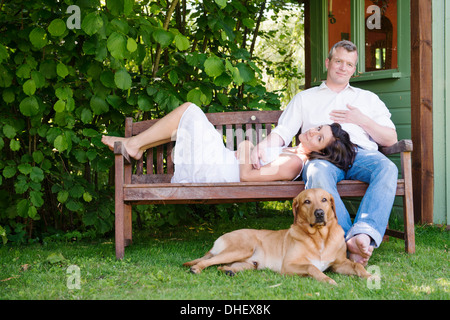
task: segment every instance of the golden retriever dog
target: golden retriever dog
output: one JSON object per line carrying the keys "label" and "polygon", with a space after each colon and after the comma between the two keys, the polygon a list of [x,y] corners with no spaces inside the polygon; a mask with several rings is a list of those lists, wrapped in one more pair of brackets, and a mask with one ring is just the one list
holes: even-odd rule
{"label": "golden retriever dog", "polygon": [[293,275],[310,276],[317,280],[336,285],[335,281],[322,272],[328,269],[340,274],[355,275],[366,279],[371,276],[361,264],[353,262],[347,258],[347,249],[342,228],[337,222],[333,197],[327,192],[321,189],[307,189],[299,194],[293,201],[294,222],[289,229],[276,231],[268,230],[242,229],[227,233],[217,239],[212,248],[203,257],[183,264],[190,267],[191,272],[198,274],[205,268],[214,265],[222,265],[219,269],[231,275],[246,269],[270,269],[282,274]]}

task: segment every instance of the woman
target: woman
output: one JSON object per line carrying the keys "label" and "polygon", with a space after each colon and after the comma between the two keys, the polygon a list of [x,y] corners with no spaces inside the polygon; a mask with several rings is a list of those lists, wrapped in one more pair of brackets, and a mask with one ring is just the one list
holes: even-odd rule
{"label": "woman", "polygon": [[102,142],[113,150],[115,141],[121,141],[130,156],[136,159],[140,159],[146,149],[176,140],[176,146],[173,154],[175,169],[172,183],[219,182],[262,181],[295,180],[301,173],[304,163],[309,159],[326,159],[342,169],[348,169],[355,157],[355,149],[346,132],[342,130],[339,124],[323,125],[299,135],[300,145],[292,148],[269,148],[265,150],[266,158],[259,170],[253,168],[250,159],[251,150],[255,147],[249,141],[245,141],[240,144],[237,151],[228,150],[223,143],[223,138],[209,121],[201,109],[191,103],[185,103],[158,121],[148,129],[136,136],[126,138],[106,136],[102,136]]}

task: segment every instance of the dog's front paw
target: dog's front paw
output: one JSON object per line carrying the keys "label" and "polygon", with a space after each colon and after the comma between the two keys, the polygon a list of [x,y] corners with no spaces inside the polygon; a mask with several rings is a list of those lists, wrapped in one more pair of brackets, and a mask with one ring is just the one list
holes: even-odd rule
{"label": "dog's front paw", "polygon": [[196,266],[192,266],[190,269],[190,272],[194,274],[200,274],[202,270],[202,269]]}
{"label": "dog's front paw", "polygon": [[372,276],[361,264],[357,263],[356,264],[355,268],[357,272],[357,275],[361,278],[367,279],[371,277]]}
{"label": "dog's front paw", "polygon": [[337,286],[337,285],[336,281],[328,277],[325,279],[325,283],[326,282],[331,285]]}

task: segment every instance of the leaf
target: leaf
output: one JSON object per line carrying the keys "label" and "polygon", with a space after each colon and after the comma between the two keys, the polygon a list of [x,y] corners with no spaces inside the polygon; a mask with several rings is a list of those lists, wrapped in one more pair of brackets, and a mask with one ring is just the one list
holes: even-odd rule
{"label": "leaf", "polygon": [[23,84],[23,92],[29,96],[35,95],[34,94],[36,90],[36,85],[34,80],[30,79]]}
{"label": "leaf", "polygon": [[215,77],[220,76],[225,70],[225,65],[224,67],[223,62],[220,58],[216,57],[210,57],[204,62],[205,72],[206,72],[208,76]]}
{"label": "leaf", "polygon": [[84,194],[83,192],[83,197],[84,201],[89,202],[93,201],[92,200],[92,197],[89,192],[85,192]]}
{"label": "leaf", "polygon": [[177,72],[174,70],[172,70],[169,74],[169,79],[172,84],[175,85],[177,84],[179,79],[178,76]]}
{"label": "leaf", "polygon": [[222,73],[220,76],[215,78],[214,80],[214,84],[221,87],[226,87],[232,82],[232,78],[226,73]]}
{"label": "leaf", "polygon": [[92,211],[90,211],[83,214],[83,223],[87,226],[94,225],[98,219],[97,213]]}
{"label": "leaf", "polygon": [[107,0],[106,2],[108,10],[110,10],[111,14],[112,14],[117,16],[122,14],[122,13],[127,16],[128,15],[132,12],[133,7],[134,3],[134,0]]}
{"label": "leaf", "polygon": [[123,0],[123,12],[125,16],[128,16],[131,12],[132,14],[134,2],[136,0]]}
{"label": "leaf", "polygon": [[127,90],[131,88],[132,81],[131,77],[128,72],[124,69],[120,69],[122,70],[117,71],[115,75],[114,74],[114,79],[115,83],[118,88],[123,90]]}
{"label": "leaf", "polygon": [[39,151],[34,151],[32,155],[34,161],[39,164],[40,163],[43,161],[44,157],[44,156],[42,152],[38,150]]}
{"label": "leaf", "polygon": [[22,174],[26,175],[30,174],[32,170],[32,166],[28,163],[22,163],[18,165],[18,169]]}
{"label": "leaf", "polygon": [[136,41],[132,38],[128,38],[127,43],[127,49],[129,52],[133,52],[137,50],[137,45]]}
{"label": "leaf", "polygon": [[60,152],[62,152],[68,149],[69,145],[67,141],[67,138],[63,135],[58,135],[54,141],[54,147]]}
{"label": "leaf", "polygon": [[46,79],[50,79],[55,77],[57,76],[56,71],[56,62],[52,60],[45,60],[40,63],[40,68],[39,70]]}
{"label": "leaf", "polygon": [[243,81],[244,81],[240,74],[239,69],[233,66],[230,61],[227,60],[226,63],[226,69],[231,72],[233,80],[237,85],[242,85]]}
{"label": "leaf", "polygon": [[20,142],[17,140],[11,140],[10,143],[10,148],[12,151],[16,151],[20,150]]}
{"label": "leaf", "polygon": [[81,114],[81,121],[85,124],[87,124],[91,122],[93,118],[93,116],[91,110],[87,109],[88,108],[83,108]]}
{"label": "leaf", "polygon": [[88,159],[88,160],[92,161],[93,160],[97,157],[97,153],[96,150],[92,149],[89,149],[86,153],[86,155]]}
{"label": "leaf", "polygon": [[143,94],[140,94],[138,97],[138,105],[140,110],[145,111],[150,111],[152,106],[152,102],[150,98],[147,96]]}
{"label": "leaf", "polygon": [[81,209],[82,208],[81,204],[77,201],[73,200],[69,200],[66,204],[66,208],[67,208],[72,211],[77,211]]}
{"label": "leaf", "polygon": [[110,22],[112,26],[114,26],[115,29],[121,33],[126,35],[129,31],[129,26],[126,20],[122,19],[116,19],[118,18],[114,19]]}
{"label": "leaf", "polygon": [[53,107],[56,112],[63,112],[65,109],[66,103],[62,100],[58,100],[54,105],[54,107]]}
{"label": "leaf", "polygon": [[75,100],[71,97],[70,96],[67,100],[66,105],[66,109],[69,113],[70,112],[74,111],[75,107]]}
{"label": "leaf", "polygon": [[57,73],[61,78],[65,78],[69,73],[67,66],[61,63],[59,63],[56,68]]}
{"label": "leaf", "polygon": [[14,102],[15,98],[15,96],[14,91],[9,88],[3,91],[2,96],[4,101],[9,104],[10,103]]}
{"label": "leaf", "polygon": [[91,36],[98,32],[103,26],[103,20],[96,10],[93,12],[89,13],[83,20],[81,25],[81,29],[86,32],[87,35]]}
{"label": "leaf", "polygon": [[50,24],[47,30],[51,35],[55,37],[59,37],[63,35],[66,30],[66,23],[61,19],[54,19]]}
{"label": "leaf", "polygon": [[8,166],[3,169],[3,175],[6,179],[11,178],[15,175],[17,171],[16,169],[17,168],[12,166]]}
{"label": "leaf", "polygon": [[236,67],[238,68],[240,76],[242,77],[243,81],[247,83],[251,81],[255,78],[255,73],[253,69],[249,66],[243,63],[238,63]]}
{"label": "leaf", "polygon": [[103,71],[100,76],[100,80],[103,85],[108,88],[115,88],[114,75],[112,71],[108,70],[104,71]]}
{"label": "leaf", "polygon": [[207,99],[208,100],[206,96],[199,88],[195,88],[195,89],[190,90],[187,95],[187,100],[199,106],[200,106],[207,103]]}
{"label": "leaf", "polygon": [[229,102],[228,96],[222,93],[217,93],[217,95],[216,95],[220,102],[223,106],[227,106]]}
{"label": "leaf", "polygon": [[30,206],[28,209],[28,217],[32,218],[30,219],[35,219],[35,218],[37,215],[37,210],[35,206]]}
{"label": "leaf", "polygon": [[22,114],[26,116],[33,116],[37,114],[39,110],[39,105],[37,99],[33,96],[26,98],[22,100],[19,106],[19,108]]}
{"label": "leaf", "polygon": [[85,189],[80,185],[74,185],[70,190],[69,192],[71,197],[76,198],[78,198],[77,199],[81,197],[85,191]]}
{"label": "leaf", "polygon": [[55,92],[56,97],[60,99],[61,100],[67,100],[68,98],[73,96],[73,92],[71,88],[66,86],[63,86],[56,89]]}
{"label": "leaf", "polygon": [[67,200],[69,196],[69,192],[65,190],[62,190],[58,192],[57,199],[60,203],[65,203]]}
{"label": "leaf", "polygon": [[180,34],[177,34],[175,37],[175,44],[178,50],[182,51],[186,50],[190,47],[190,43],[188,39],[184,35]]}
{"label": "leaf", "polygon": [[28,199],[22,199],[22,200],[18,202],[16,207],[17,213],[20,217],[27,218],[28,216],[29,203]]}
{"label": "leaf", "polygon": [[40,88],[44,87],[45,83],[45,78],[42,74],[41,72],[35,70],[31,72],[31,79],[34,80],[36,87],[36,88]]}
{"label": "leaf", "polygon": [[38,167],[33,167],[31,172],[30,175],[30,179],[34,182],[40,182],[44,180],[44,173],[42,169]]}
{"label": "leaf", "polygon": [[242,21],[243,25],[250,29],[253,29],[255,24],[255,21],[252,19],[248,18],[244,18]]}
{"label": "leaf", "polygon": [[5,136],[9,139],[13,139],[16,135],[16,129],[12,126],[8,124],[5,124],[3,127],[3,132]]}
{"label": "leaf", "polygon": [[28,64],[23,64],[17,69],[16,73],[17,77],[21,78],[26,79],[30,78],[31,68]]}
{"label": "leaf", "polygon": [[226,7],[227,5],[227,0],[215,0],[216,4],[219,5],[220,8],[222,9]]}
{"label": "leaf", "polygon": [[90,100],[90,105],[95,115],[100,115],[109,111],[109,106],[105,100],[96,95],[93,95]]}
{"label": "leaf", "polygon": [[23,175],[19,175],[17,179],[16,178],[16,183],[14,184],[15,190],[17,194],[22,194],[26,192],[29,188],[29,184],[26,177]]}
{"label": "leaf", "polygon": [[127,41],[125,37],[121,34],[117,32],[112,32],[107,41],[107,47],[109,51],[113,57],[120,60],[124,58],[125,57],[125,53],[127,49]]}
{"label": "leaf", "polygon": [[46,45],[48,41],[47,38],[47,34],[43,28],[37,27],[30,32],[29,37],[30,41],[34,47],[38,48],[36,49],[41,49]]}
{"label": "leaf", "polygon": [[170,45],[174,39],[174,35],[170,32],[162,29],[157,29],[152,35],[155,41],[159,43],[160,44],[162,48],[164,48]]}
{"label": "leaf", "polygon": [[94,137],[98,135],[98,132],[96,130],[89,128],[85,128],[84,130],[83,128],[83,132],[82,130],[84,136],[89,137]]}
{"label": "leaf", "polygon": [[42,197],[42,192],[38,191],[30,191],[30,200],[31,202],[34,206],[39,208],[40,207],[44,204],[44,201]]}

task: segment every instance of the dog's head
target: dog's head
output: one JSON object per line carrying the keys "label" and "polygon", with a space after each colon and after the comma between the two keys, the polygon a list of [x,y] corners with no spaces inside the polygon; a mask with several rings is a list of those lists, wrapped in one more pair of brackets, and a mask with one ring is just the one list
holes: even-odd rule
{"label": "dog's head", "polygon": [[301,225],[305,225],[314,228],[319,229],[326,226],[335,219],[337,219],[336,215],[334,199],[331,194],[322,189],[306,189],[299,194],[293,201],[294,224]]}

